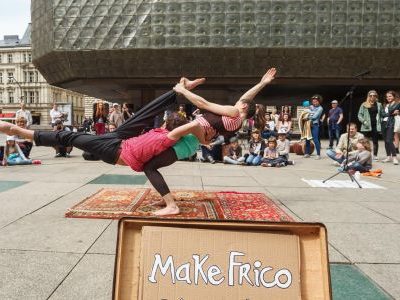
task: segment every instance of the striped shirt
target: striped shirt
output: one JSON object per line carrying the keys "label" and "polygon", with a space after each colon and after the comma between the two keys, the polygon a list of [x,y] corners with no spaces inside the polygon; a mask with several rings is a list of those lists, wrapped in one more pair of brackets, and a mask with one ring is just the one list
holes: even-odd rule
{"label": "striped shirt", "polygon": [[235,117],[222,116],[209,112],[207,112],[202,115],[196,118],[196,120],[201,126],[206,133],[212,130],[216,130],[216,135],[225,135],[228,133],[234,132],[240,129],[242,125],[242,120],[239,114]]}
{"label": "striped shirt", "polygon": [[150,160],[165,150],[173,146],[177,141],[168,138],[167,135],[169,131],[161,128],[157,128],[150,131],[142,135],[135,137],[122,141],[121,146],[121,151],[120,158],[124,161],[126,165],[130,166],[133,170],[139,172],[143,171],[144,165]]}

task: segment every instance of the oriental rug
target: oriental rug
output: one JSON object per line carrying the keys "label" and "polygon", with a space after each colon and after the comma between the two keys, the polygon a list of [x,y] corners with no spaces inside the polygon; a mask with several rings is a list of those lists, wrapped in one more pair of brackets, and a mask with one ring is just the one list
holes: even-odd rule
{"label": "oriental rug", "polygon": [[[264,194],[260,193],[221,192],[209,191],[179,190],[172,191],[181,212],[179,215],[169,216],[164,216],[161,218],[188,219],[208,219],[215,220],[219,219],[236,220],[290,221],[294,220]],[[75,205],[66,212],[65,216],[75,218],[92,218],[115,219],[128,216],[135,217],[156,217],[152,214],[161,207],[155,204],[163,199],[155,190],[148,188],[126,189],[117,189],[103,188],[96,193]]]}

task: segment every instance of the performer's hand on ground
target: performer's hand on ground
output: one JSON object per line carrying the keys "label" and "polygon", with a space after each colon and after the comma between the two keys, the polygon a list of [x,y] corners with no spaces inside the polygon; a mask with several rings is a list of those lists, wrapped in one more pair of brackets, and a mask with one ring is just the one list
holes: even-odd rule
{"label": "performer's hand on ground", "polygon": [[206,79],[204,78],[198,78],[192,81],[184,77],[182,77],[180,83],[184,83],[183,84],[187,90],[191,90],[195,88],[199,85],[204,83]]}
{"label": "performer's hand on ground", "polygon": [[264,75],[261,80],[261,83],[265,84],[269,84],[275,77],[277,70],[274,68],[270,68]]}

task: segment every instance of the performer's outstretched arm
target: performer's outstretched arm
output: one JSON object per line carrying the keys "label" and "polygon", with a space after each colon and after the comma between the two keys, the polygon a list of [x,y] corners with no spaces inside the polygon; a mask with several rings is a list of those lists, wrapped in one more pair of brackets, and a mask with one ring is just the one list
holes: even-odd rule
{"label": "performer's outstretched arm", "polygon": [[258,93],[275,78],[276,72],[277,72],[275,68],[271,68],[267,70],[267,71],[261,79],[259,83],[258,83],[245,93],[241,96],[240,100],[243,99],[253,100]]}
{"label": "performer's outstretched arm", "polygon": [[233,106],[229,105],[221,105],[208,101],[200,96],[195,94],[192,92],[186,89],[184,84],[181,82],[174,87],[174,91],[181,94],[196,106],[200,109],[206,110],[212,112],[216,114],[221,115],[232,117],[235,117],[239,115],[239,110]]}

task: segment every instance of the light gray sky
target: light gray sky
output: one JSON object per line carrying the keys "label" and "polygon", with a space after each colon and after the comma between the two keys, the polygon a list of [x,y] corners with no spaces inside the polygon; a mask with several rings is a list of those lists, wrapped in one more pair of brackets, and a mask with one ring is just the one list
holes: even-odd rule
{"label": "light gray sky", "polygon": [[30,0],[0,0],[0,40],[3,40],[4,35],[18,35],[21,39],[31,19],[30,14]]}

